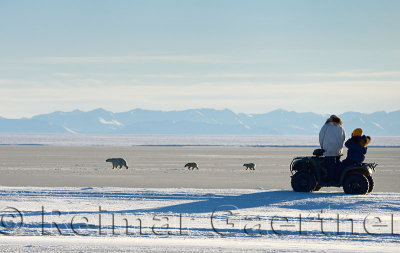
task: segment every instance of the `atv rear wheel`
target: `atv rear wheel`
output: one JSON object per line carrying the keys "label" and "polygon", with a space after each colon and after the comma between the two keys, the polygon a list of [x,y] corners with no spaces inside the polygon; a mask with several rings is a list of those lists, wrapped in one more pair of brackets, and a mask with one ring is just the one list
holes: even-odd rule
{"label": "atv rear wheel", "polygon": [[366,176],[368,180],[369,184],[369,186],[368,193],[372,192],[372,191],[374,187],[374,182],[372,177],[370,176]]}
{"label": "atv rear wheel", "polygon": [[349,175],[345,178],[343,185],[344,192],[347,194],[365,194],[368,192],[369,188],[369,181],[365,175],[358,173],[354,173]]}
{"label": "atv rear wheel", "polygon": [[294,191],[299,192],[312,192],[316,187],[316,181],[315,177],[311,174],[305,171],[297,171],[292,177],[291,181],[291,185]]}

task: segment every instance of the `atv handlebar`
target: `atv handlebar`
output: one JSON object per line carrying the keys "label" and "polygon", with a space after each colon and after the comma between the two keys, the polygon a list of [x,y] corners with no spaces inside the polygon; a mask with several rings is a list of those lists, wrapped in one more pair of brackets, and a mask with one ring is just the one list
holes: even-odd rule
{"label": "atv handlebar", "polygon": [[375,171],[375,169],[378,164],[379,163],[367,163],[368,166],[372,169],[373,169],[374,173]]}

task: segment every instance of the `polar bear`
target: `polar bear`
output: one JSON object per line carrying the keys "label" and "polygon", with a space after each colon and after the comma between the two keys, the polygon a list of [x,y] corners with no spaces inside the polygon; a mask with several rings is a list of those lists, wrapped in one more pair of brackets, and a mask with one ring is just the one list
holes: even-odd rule
{"label": "polar bear", "polygon": [[118,167],[118,165],[121,170],[122,166],[126,167],[127,170],[128,168],[128,167],[125,160],[122,158],[110,158],[105,161],[107,162],[111,162],[113,166],[113,169]]}

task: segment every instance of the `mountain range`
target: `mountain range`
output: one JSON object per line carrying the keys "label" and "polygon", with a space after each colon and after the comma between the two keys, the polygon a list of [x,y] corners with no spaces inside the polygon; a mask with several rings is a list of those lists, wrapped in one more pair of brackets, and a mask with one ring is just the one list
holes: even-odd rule
{"label": "mountain range", "polygon": [[[315,135],[319,133],[320,129],[329,115],[323,115],[309,112],[301,113],[279,109],[263,114],[253,114],[235,113],[231,110],[201,109],[191,109],[179,111],[163,111],[136,109],[126,112],[114,113],[100,108],[86,112],[79,110],[68,112],[59,111],[48,114],[38,115],[31,118],[11,119],[0,117],[0,133],[60,133],[83,134],[172,134],[205,135]],[[368,114],[356,112],[348,112],[338,115],[343,120],[345,129],[348,134],[355,128],[361,127],[366,134],[376,136],[400,136],[400,110],[389,112],[380,111]]]}

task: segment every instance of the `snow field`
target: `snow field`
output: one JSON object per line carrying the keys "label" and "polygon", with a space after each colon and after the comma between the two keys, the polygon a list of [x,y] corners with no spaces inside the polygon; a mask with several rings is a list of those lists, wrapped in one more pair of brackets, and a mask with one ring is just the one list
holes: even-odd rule
{"label": "snow field", "polygon": [[253,190],[241,189],[205,189],[173,188],[161,189],[98,187],[79,188],[75,187],[0,187],[0,241],[3,246],[1,250],[32,251],[78,251],[85,249],[100,251],[112,250],[182,252],[203,251],[219,252],[250,251],[273,251],[288,252],[308,250],[336,252],[356,251],[375,252],[396,252],[400,241],[400,193],[376,193],[360,196],[346,195],[340,192],[296,193],[291,191],[260,189]]}

